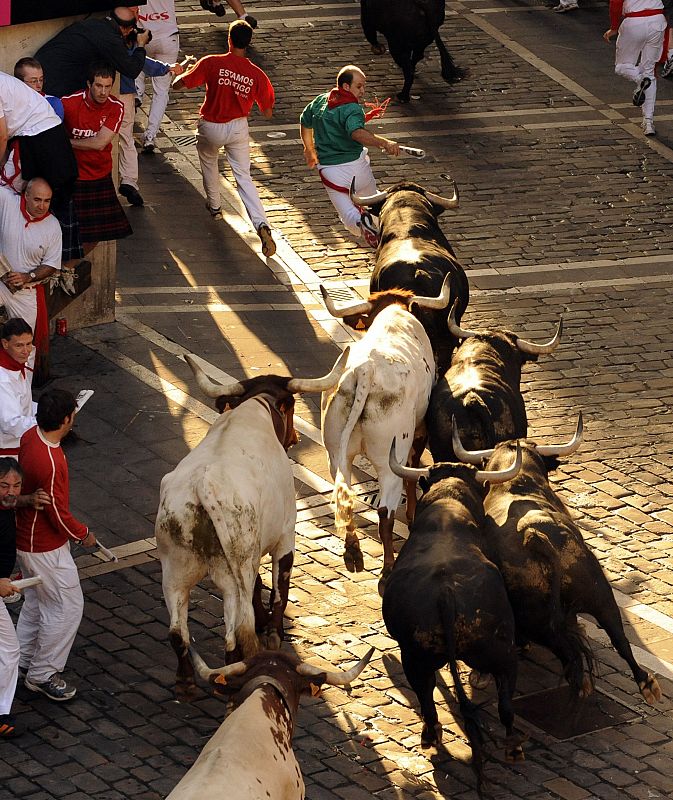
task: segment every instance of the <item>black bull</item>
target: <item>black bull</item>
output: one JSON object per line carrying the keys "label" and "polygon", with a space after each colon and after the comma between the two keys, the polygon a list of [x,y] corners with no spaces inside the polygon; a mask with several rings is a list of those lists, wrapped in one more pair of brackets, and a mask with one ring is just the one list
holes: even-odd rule
{"label": "black bull", "polygon": [[502,577],[496,566],[485,554],[483,497],[485,493],[478,470],[454,464],[434,464],[419,481],[424,493],[418,504],[414,521],[385,587],[382,612],[389,634],[399,643],[404,672],[419,701],[423,723],[421,742],[425,747],[441,742],[442,732],[433,698],[436,681],[436,671],[448,663],[473,756],[472,764],[480,789],[482,774],[482,735],[478,707],[468,699],[460,680],[456,660],[460,659],[474,669],[493,674],[498,688],[498,713],[507,733],[507,757],[511,760],[522,760],[521,738],[513,732],[512,698],[517,678],[517,649],[515,643],[515,624]]}
{"label": "black bull", "polygon": [[422,324],[432,345],[439,374],[443,374],[448,367],[458,339],[449,332],[447,325],[449,311],[457,300],[456,319],[460,321],[469,301],[469,287],[467,278],[449,242],[439,226],[438,217],[446,208],[427,198],[424,189],[417,184],[407,182],[398,184],[387,190],[387,198],[371,205],[371,211],[379,217],[380,241],[370,282],[370,293],[399,288],[411,290],[414,294],[429,297],[439,297],[446,274],[451,276],[451,292],[448,306],[440,310],[431,310],[413,306],[412,311]]}
{"label": "black bull", "polygon": [[[491,486],[484,505],[490,527],[489,540],[492,554],[503,575],[516,620],[518,635],[550,649],[561,660],[567,681],[579,696],[583,696],[592,690],[594,682],[594,662],[589,645],[576,617],[578,613],[589,613],[607,633],[615,649],[628,664],[643,697],[650,705],[661,699],[661,691],[657,680],[638,665],[624,631],[619,610],[608,582],[596,558],[587,546],[563,503],[548,483],[548,469],[558,465],[556,459],[541,456],[532,442],[520,442],[524,464],[518,475],[510,482]],[[511,460],[516,443],[506,442],[497,445],[486,468],[494,471]]]}
{"label": "black bull", "polygon": [[375,53],[380,54],[385,51],[378,41],[377,30],[385,36],[393,60],[402,69],[404,76],[404,85],[396,98],[403,103],[408,103],[415,73],[416,64],[423,59],[425,49],[434,41],[438,47],[441,63],[441,74],[443,79],[450,83],[458,82],[466,75],[466,71],[455,65],[439,34],[439,30],[445,19],[445,0],[361,0],[361,22],[364,34]]}

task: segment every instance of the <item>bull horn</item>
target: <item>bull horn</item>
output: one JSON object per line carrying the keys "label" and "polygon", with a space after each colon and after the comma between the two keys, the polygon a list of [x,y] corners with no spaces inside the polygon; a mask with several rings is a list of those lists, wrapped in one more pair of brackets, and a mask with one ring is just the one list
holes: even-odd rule
{"label": "bull horn", "polygon": [[454,182],[451,181],[453,189],[452,197],[448,198],[426,191],[425,194],[426,198],[435,204],[445,209],[451,209],[459,207],[459,196],[457,188]]}
{"label": "bull horn", "polygon": [[320,392],[327,391],[336,385],[346,369],[350,348],[347,346],[336,361],[331,371],[323,377],[311,379],[303,379],[293,378],[288,382],[287,387],[288,391],[295,393],[302,392]]}
{"label": "bull horn", "polygon": [[358,314],[367,314],[371,312],[372,306],[368,301],[360,301],[349,304],[335,303],[330,297],[326,288],[321,283],[320,290],[326,307],[330,314],[335,317],[340,318],[347,316]]}
{"label": "bull horn", "polygon": [[465,339],[476,335],[476,331],[461,328],[456,321],[456,314],[458,303],[458,297],[454,302],[454,303],[449,314],[448,321],[447,321],[450,333],[457,338]]}
{"label": "bull horn", "polygon": [[[200,676],[203,680],[211,682],[226,683],[226,678],[244,674],[247,670],[247,666],[245,662],[241,661],[215,669],[210,669],[194,648],[190,646],[189,651],[197,671]],[[220,680],[216,679],[221,676]]]}
{"label": "bull horn", "polygon": [[406,480],[413,481],[417,481],[423,477],[427,478],[430,473],[430,468],[414,468],[402,465],[396,460],[396,436],[392,442],[389,457],[389,465],[393,473]]}
{"label": "bull horn", "polygon": [[497,471],[477,470],[475,476],[476,480],[482,483],[487,481],[492,484],[499,484],[513,479],[518,473],[522,464],[522,454],[519,442],[517,440],[517,448],[514,462],[509,468]]}
{"label": "bull horn", "polygon": [[545,344],[536,344],[517,337],[516,345],[521,352],[533,355],[549,354],[555,350],[559,343],[563,328],[563,318],[561,317],[558,324],[556,333],[552,339]]}
{"label": "bull horn", "polygon": [[559,445],[541,446],[536,447],[537,452],[542,456],[566,456],[571,454],[577,450],[581,444],[583,439],[583,416],[580,410],[575,433],[572,438],[567,443]]}
{"label": "bull horn", "polygon": [[463,447],[460,437],[455,416],[452,416],[452,447],[456,459],[462,462],[477,465],[481,463],[492,456],[494,449],[474,450],[468,450]]}
{"label": "bull horn", "polygon": [[444,309],[449,303],[451,291],[451,275],[447,274],[444,279],[439,296],[433,297],[414,296],[410,302],[412,302],[422,307],[434,309]]}
{"label": "bull horn", "polygon": [[388,196],[387,191],[380,191],[373,195],[369,196],[359,196],[355,190],[355,176],[352,180],[349,191],[349,197],[354,204],[359,206],[368,207],[384,201]]}
{"label": "bull horn", "polygon": [[217,383],[209,378],[191,355],[187,354],[184,357],[193,372],[199,387],[206,396],[216,398],[224,395],[229,397],[243,395],[245,390],[243,384],[237,381],[225,385]]}
{"label": "bull horn", "polygon": [[355,679],[359,676],[371,658],[375,647],[371,647],[364,657],[357,662],[352,668],[346,671],[327,671],[311,664],[303,663],[297,665],[296,670],[301,675],[311,677],[316,677],[325,674],[324,682],[329,685],[338,686],[348,686]]}

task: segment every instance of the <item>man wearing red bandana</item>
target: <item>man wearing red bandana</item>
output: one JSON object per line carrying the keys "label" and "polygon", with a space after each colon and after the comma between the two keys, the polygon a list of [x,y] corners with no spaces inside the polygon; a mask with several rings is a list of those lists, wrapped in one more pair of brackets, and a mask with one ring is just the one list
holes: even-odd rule
{"label": "man wearing red bandana", "polygon": [[58,221],[49,211],[53,191],[43,178],[35,178],[29,181],[23,194],[18,194],[9,187],[0,187],[0,273],[7,270],[0,279],[0,304],[5,306],[8,316],[24,318],[33,331],[37,331],[36,340],[47,334],[46,306],[44,302],[43,287],[37,285],[61,269],[62,235]]}
{"label": "man wearing red bandana", "polygon": [[18,456],[21,436],[36,424],[36,405],[32,400],[32,393],[31,389],[34,357],[33,332],[24,319],[14,318],[6,322],[0,335],[0,456]]}
{"label": "man wearing red bandana", "polygon": [[366,114],[360,104],[365,95],[366,77],[358,67],[349,64],[338,72],[336,88],[317,97],[305,107],[300,118],[300,131],[308,168],[317,168],[328,195],[345,227],[358,238],[362,237],[371,246],[377,245],[377,232],[370,215],[362,213],[362,209],[352,203],[348,195],[353,178],[358,195],[372,195],[378,191],[368,155],[368,147],[376,147],[393,156],[399,156],[399,146],[396,142],[372,133],[365,128],[366,122],[382,113],[383,108],[376,108]]}

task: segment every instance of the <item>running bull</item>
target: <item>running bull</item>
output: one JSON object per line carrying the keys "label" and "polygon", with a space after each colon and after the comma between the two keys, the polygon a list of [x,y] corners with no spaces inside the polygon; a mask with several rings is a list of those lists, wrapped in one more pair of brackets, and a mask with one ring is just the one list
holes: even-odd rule
{"label": "running bull", "polygon": [[231,694],[238,706],[224,721],[208,742],[196,761],[166,800],[199,800],[221,798],[225,800],[304,800],[304,783],[291,743],[295,720],[301,695],[318,696],[321,684],[347,687],[362,671],[373,654],[372,649],[349,671],[328,671],[300,661],[298,657],[284,652],[261,652],[251,658],[217,669],[210,669],[193,649],[192,655],[200,676],[211,683],[220,692]]}
{"label": "running bull", "polygon": [[403,669],[411,687],[417,696],[423,721],[421,745],[427,747],[441,743],[442,732],[433,697],[437,671],[448,663],[472,752],[472,762],[480,793],[482,777],[482,730],[477,706],[467,698],[455,661],[461,660],[474,669],[493,674],[498,690],[498,712],[507,734],[506,756],[512,760],[522,760],[521,738],[514,733],[512,699],[517,677],[517,654],[514,619],[500,571],[487,555],[483,501],[486,481],[493,485],[511,479],[521,467],[521,453],[514,453],[504,468],[486,471],[468,465],[440,463],[428,468],[415,469],[398,465],[391,447],[390,466],[399,476],[409,480],[419,480],[422,491],[413,523],[385,586],[382,610],[388,633],[399,643]]}
{"label": "running bull", "polygon": [[414,314],[422,323],[433,347],[439,375],[443,375],[450,363],[452,353],[459,340],[447,330],[447,320],[450,308],[456,305],[455,318],[458,324],[469,302],[469,287],[466,275],[456,257],[452,247],[439,226],[438,217],[444,210],[457,208],[459,203],[458,192],[453,184],[450,196],[444,197],[425,190],[415,183],[401,182],[389,189],[370,196],[358,196],[353,186],[351,194],[354,202],[368,209],[379,218],[380,240],[370,283],[370,293],[396,288],[407,289],[419,295],[434,296],[438,294],[447,275],[451,275],[451,291],[449,304],[441,309],[428,309],[414,306]]}
{"label": "running bull", "polygon": [[[608,582],[597,559],[587,546],[579,529],[562,501],[550,486],[548,478],[549,471],[558,467],[558,457],[571,454],[578,448],[582,439],[582,417],[580,413],[576,432],[569,442],[559,445],[542,446],[528,440],[520,442],[523,462],[520,473],[507,483],[491,486],[484,504],[489,524],[489,539],[494,555],[504,579],[516,620],[518,637],[549,648],[561,662],[567,681],[578,696],[585,696],[593,690],[595,677],[595,663],[589,643],[577,618],[578,613],[590,614],[606,632],[618,653],[628,664],[643,697],[651,705],[663,697],[657,679],[638,666],[624,631],[619,610]],[[477,464],[488,458],[486,469],[497,470],[510,461],[517,442],[498,443],[495,448],[478,451],[463,451],[457,438],[458,458]]]}
{"label": "running bull", "polygon": [[[403,482],[389,467],[388,458],[391,443],[397,435],[399,457],[405,464],[413,447],[412,457],[417,465],[425,443],[424,419],[435,378],[435,366],[430,342],[422,325],[410,311],[411,304],[438,309],[449,302],[450,278],[448,275],[437,298],[416,296],[411,291],[399,289],[372,294],[368,300],[346,306],[333,303],[325,289],[321,287],[327,308],[335,316],[365,314],[369,326],[362,339],[352,345],[346,370],[335,389],[324,392],[322,398],[322,436],[334,485],[335,520],[338,533],[345,531],[344,563],[349,571],[363,571],[363,558],[355,527],[352,508],[355,496],[350,486],[352,464],[356,455],[364,454],[373,465],[379,480],[379,535],[384,549],[384,561],[381,579],[383,583],[394,562],[392,536],[395,512],[401,498]],[[415,505],[415,493],[413,485],[407,493],[407,517],[412,519]]]}
{"label": "running bull", "polygon": [[492,447],[499,441],[527,436],[527,414],[520,387],[522,365],[528,361],[535,361],[542,354],[552,353],[558,346],[562,332],[562,318],[553,339],[544,344],[536,344],[505,330],[484,330],[474,331],[460,328],[453,308],[449,316],[448,325],[453,336],[464,340],[452,356],[451,365],[446,374],[438,379],[430,401],[427,420],[429,448],[435,461],[452,461],[456,459],[452,445],[453,418],[455,418],[462,442],[468,448],[482,449]]}
{"label": "running bull", "polygon": [[399,102],[408,104],[417,63],[424,58],[425,49],[434,41],[440,53],[442,78],[449,83],[459,82],[466,75],[466,71],[455,65],[440,36],[439,31],[445,20],[445,0],[379,0],[361,0],[361,22],[363,31],[375,54],[383,54],[386,48],[379,43],[377,32],[381,32],[387,40],[391,56],[404,73],[404,86],[397,96]]}
{"label": "running bull", "polygon": [[[191,589],[208,574],[222,594],[226,653],[246,657],[256,653],[260,645],[256,631],[262,631],[268,647],[278,648],[283,635],[283,613],[286,606],[293,560],[296,512],[294,481],[286,450],[298,440],[293,424],[294,392],[322,392],[335,385],[345,368],[348,352],[343,353],[330,373],[321,379],[301,379],[269,375],[223,385],[210,380],[191,356],[185,356],[203,393],[216,399],[220,415],[201,442],[162,480],[156,528],[157,547],[162,565],[162,586],[170,617],[170,640],[178,658],[176,692],[185,697],[194,687],[194,671],[189,655],[188,608]],[[261,601],[260,559],[268,553],[272,558],[273,587],[270,616]]]}

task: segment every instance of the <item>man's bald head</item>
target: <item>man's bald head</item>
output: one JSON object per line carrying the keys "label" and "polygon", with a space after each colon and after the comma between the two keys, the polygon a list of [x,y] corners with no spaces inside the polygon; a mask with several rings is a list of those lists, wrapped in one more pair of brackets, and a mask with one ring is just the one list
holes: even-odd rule
{"label": "man's bald head", "polygon": [[41,217],[48,213],[52,196],[52,190],[48,182],[39,176],[30,180],[26,185],[24,192],[26,209],[31,217]]}
{"label": "man's bald head", "polygon": [[363,71],[355,65],[347,65],[340,70],[337,76],[337,87],[349,91],[359,100],[363,99],[366,85],[366,77]]}

